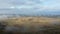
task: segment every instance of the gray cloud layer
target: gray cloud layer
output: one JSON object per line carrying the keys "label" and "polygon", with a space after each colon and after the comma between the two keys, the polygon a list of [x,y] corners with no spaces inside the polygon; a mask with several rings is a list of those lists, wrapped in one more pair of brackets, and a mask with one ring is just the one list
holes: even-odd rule
{"label": "gray cloud layer", "polygon": [[[59,7],[60,5],[59,4],[60,2],[58,2],[59,0],[0,0],[0,13],[8,13],[9,14],[9,13],[25,13],[26,14],[26,13],[29,14],[29,13],[32,13],[33,14],[34,13],[34,14],[37,14],[40,13],[41,10],[43,13],[44,11],[51,11],[52,12],[52,11],[56,11],[60,9]],[[57,2],[57,3],[56,3]],[[59,5],[59,6],[58,6]]]}

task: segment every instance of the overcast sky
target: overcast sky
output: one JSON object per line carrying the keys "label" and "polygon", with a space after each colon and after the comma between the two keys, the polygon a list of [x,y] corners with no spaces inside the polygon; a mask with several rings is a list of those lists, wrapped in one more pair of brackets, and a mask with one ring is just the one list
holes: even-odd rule
{"label": "overcast sky", "polygon": [[[8,13],[9,12],[9,13],[11,12],[11,13],[14,13],[14,11],[15,11],[16,14],[16,11],[19,13],[21,11],[24,13],[24,11],[36,13],[35,12],[39,12],[39,11],[60,11],[60,0],[0,0],[0,9],[7,9],[3,11],[2,10],[0,10],[0,13]],[[8,9],[12,9],[12,10],[8,10]],[[18,9],[18,10],[14,10],[14,9]],[[20,10],[20,11],[17,11]],[[7,12],[6,12],[7,11]],[[10,11],[10,12],[9,11]],[[13,12],[12,11],[13,11]],[[25,13],[26,13],[26,12]]]}

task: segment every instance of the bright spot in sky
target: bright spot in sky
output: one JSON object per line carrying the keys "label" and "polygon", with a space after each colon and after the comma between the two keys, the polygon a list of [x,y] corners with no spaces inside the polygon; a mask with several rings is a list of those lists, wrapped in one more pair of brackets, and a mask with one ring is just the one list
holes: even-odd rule
{"label": "bright spot in sky", "polygon": [[16,7],[13,6],[9,8],[13,9]]}
{"label": "bright spot in sky", "polygon": [[23,9],[21,8],[26,9],[30,9],[34,7],[32,6],[14,6],[16,7],[12,6],[9,8],[13,9],[17,8],[15,9]]}
{"label": "bright spot in sky", "polygon": [[40,2],[43,2],[45,0],[40,0]]}

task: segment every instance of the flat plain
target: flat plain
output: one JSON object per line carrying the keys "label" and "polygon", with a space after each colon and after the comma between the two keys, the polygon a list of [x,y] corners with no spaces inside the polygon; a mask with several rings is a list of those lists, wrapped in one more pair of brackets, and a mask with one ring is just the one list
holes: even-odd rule
{"label": "flat plain", "polygon": [[[44,32],[48,33],[46,34],[51,33],[49,34],[59,32],[60,34],[60,18],[55,18],[43,17],[20,17],[18,18],[9,18],[3,21],[3,23],[4,21],[6,25],[7,25],[5,29],[5,32],[10,32],[19,33],[17,32],[21,33],[20,32],[24,33],[28,32],[26,33],[32,33],[33,34],[34,31],[34,34],[38,33],[39,34],[39,33],[44,34],[46,33]],[[12,30],[9,30],[10,29]],[[13,30],[14,29],[16,30]],[[44,33],[41,33],[42,32]]]}

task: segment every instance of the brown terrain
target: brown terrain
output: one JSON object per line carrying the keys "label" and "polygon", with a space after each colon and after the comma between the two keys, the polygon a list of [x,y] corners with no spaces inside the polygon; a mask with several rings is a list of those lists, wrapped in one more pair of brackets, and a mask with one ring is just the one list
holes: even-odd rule
{"label": "brown terrain", "polygon": [[57,34],[55,33],[59,34],[60,32],[60,18],[54,18],[42,17],[21,17],[17,18],[10,18],[3,21],[1,23],[3,22],[5,26],[6,24],[4,31],[3,29],[4,33],[7,33],[12,34],[10,33],[17,34]]}

